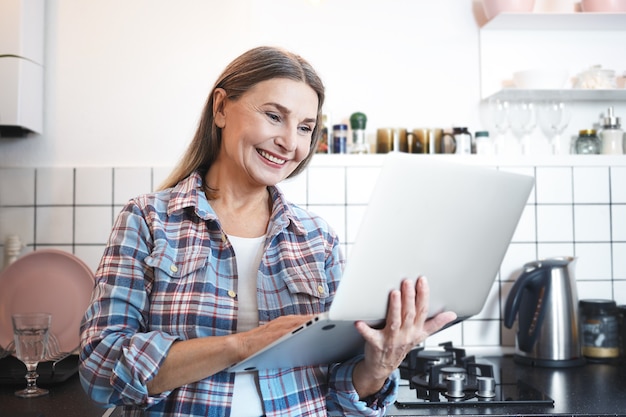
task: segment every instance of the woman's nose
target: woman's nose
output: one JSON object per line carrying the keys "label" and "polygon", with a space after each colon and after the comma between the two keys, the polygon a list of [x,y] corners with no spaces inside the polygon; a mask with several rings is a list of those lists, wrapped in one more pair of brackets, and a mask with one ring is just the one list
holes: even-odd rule
{"label": "woman's nose", "polygon": [[297,147],[298,135],[298,131],[296,127],[285,126],[281,133],[278,137],[277,141],[279,145],[288,151],[294,151]]}

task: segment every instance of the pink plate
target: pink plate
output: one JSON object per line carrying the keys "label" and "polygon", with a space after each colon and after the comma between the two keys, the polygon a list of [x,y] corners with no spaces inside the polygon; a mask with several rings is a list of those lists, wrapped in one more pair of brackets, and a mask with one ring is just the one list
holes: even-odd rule
{"label": "pink plate", "polygon": [[67,252],[53,249],[44,249],[29,253],[19,258],[0,273],[0,346],[6,347],[13,338],[11,314],[38,311],[52,313],[51,330],[58,339],[61,351],[66,352],[74,350],[79,344],[80,323],[90,300],[94,282],[94,274],[79,258]]}

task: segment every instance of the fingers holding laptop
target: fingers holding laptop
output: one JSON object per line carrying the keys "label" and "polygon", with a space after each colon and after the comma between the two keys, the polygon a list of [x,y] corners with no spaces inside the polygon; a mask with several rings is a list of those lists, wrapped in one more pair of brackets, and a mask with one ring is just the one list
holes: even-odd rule
{"label": "fingers holding laptop", "polygon": [[[365,352],[365,357],[354,377],[359,378],[367,376],[376,380],[385,379],[400,365],[406,354],[418,344],[422,342],[431,334],[439,330],[448,323],[456,319],[456,314],[452,312],[442,312],[428,319],[429,295],[428,283],[425,277],[420,277],[416,282],[408,279],[403,281],[400,289],[391,291],[389,298],[389,306],[387,314],[385,327],[381,329],[375,329],[360,321],[356,323],[357,329],[366,341]],[[359,390],[359,381],[355,380],[355,387]]]}

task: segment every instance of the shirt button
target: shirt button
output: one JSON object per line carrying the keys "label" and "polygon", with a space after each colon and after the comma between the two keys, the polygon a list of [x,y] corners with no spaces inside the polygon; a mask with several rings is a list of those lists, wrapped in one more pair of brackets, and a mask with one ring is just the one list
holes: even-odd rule
{"label": "shirt button", "polygon": [[237,294],[236,293],[235,291],[231,290],[230,291],[229,289],[228,294],[231,298],[235,298]]}
{"label": "shirt button", "polygon": [[170,266],[170,271],[176,273],[178,271],[178,267],[177,266],[173,264],[173,265]]}
{"label": "shirt button", "polygon": [[324,294],[325,290],[324,292],[324,287],[321,285],[320,284],[317,288],[317,289],[320,294]]}

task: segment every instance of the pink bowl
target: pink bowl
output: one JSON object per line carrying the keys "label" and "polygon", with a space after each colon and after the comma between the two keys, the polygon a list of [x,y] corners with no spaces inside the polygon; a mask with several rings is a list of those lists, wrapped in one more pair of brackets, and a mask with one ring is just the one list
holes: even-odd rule
{"label": "pink bowl", "polygon": [[535,0],[482,0],[483,9],[488,20],[503,12],[511,12],[515,13],[524,12],[532,12],[535,4]]}
{"label": "pink bowl", "polygon": [[584,12],[626,12],[626,0],[581,0],[581,10]]}

